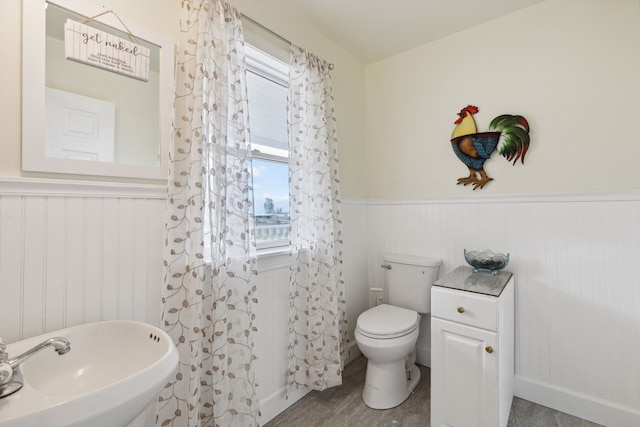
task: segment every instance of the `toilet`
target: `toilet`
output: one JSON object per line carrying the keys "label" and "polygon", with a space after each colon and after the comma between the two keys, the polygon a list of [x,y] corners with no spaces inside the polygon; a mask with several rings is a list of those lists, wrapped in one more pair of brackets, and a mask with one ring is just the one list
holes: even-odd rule
{"label": "toilet", "polygon": [[386,282],[388,301],[367,310],[358,317],[355,333],[355,339],[360,350],[368,360],[365,383],[362,395],[365,404],[372,409],[388,409],[398,405],[408,398],[420,379],[420,370],[415,364],[415,349],[419,331],[420,315],[430,313],[431,285],[437,278],[441,261],[437,259],[404,255],[384,255],[382,267],[386,269]]}

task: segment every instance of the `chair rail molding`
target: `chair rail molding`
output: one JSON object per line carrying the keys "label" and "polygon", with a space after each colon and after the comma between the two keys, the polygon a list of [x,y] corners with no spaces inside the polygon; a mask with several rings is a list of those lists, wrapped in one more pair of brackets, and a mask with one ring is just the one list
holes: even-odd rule
{"label": "chair rail molding", "polygon": [[145,199],[164,199],[166,195],[166,185],[161,185],[95,181],[64,180],[17,177],[0,177],[0,196],[38,196],[53,197],[57,196],[70,197],[128,198]]}
{"label": "chair rail molding", "polygon": [[386,205],[420,205],[435,204],[439,205],[450,204],[475,204],[520,203],[538,203],[589,202],[612,201],[636,201],[640,200],[640,190],[615,190],[613,191],[602,191],[567,193],[545,193],[513,194],[485,194],[457,196],[402,198],[343,199],[343,203],[361,203],[369,206]]}

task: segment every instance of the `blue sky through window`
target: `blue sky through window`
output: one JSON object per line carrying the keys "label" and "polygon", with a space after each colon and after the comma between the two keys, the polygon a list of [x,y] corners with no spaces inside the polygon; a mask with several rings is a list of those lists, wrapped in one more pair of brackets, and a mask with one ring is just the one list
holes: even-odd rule
{"label": "blue sky through window", "polygon": [[285,213],[289,213],[289,189],[288,182],[289,172],[287,163],[283,163],[254,158],[252,162],[253,164],[253,176],[254,208],[255,214],[265,214],[264,202],[268,198],[273,200],[275,211]]}

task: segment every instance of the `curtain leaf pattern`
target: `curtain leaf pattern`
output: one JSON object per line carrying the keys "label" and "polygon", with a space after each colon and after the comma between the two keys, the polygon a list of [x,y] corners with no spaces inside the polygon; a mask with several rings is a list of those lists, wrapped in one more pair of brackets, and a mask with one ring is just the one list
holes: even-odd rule
{"label": "curtain leaf pattern", "polygon": [[344,346],[347,341],[346,308],[342,275],[342,251],[336,122],[331,81],[327,62],[292,44],[288,109],[290,153],[290,202],[292,267],[290,273],[289,369],[288,388],[303,386],[318,390],[341,384]]}
{"label": "curtain leaf pattern", "polygon": [[163,326],[176,343],[180,358],[178,371],[162,391],[158,403],[156,425],[180,427],[205,426],[257,426],[258,409],[255,391],[254,352],[255,315],[252,310],[256,288],[253,283],[255,252],[252,212],[250,143],[243,34],[238,12],[221,0],[183,0],[182,4],[181,27],[177,60],[174,114],[168,190],[164,265]]}

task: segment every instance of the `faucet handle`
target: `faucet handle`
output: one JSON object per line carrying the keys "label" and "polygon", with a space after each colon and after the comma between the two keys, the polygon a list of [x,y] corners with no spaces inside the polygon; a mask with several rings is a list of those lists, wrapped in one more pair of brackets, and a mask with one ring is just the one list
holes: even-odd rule
{"label": "faucet handle", "polygon": [[0,337],[0,356],[4,353],[6,349],[6,344],[5,346],[4,341],[2,337]]}
{"label": "faucet handle", "polygon": [[10,365],[9,363],[4,362],[0,362],[0,386],[10,383],[13,377],[13,370]]}

